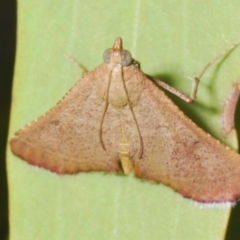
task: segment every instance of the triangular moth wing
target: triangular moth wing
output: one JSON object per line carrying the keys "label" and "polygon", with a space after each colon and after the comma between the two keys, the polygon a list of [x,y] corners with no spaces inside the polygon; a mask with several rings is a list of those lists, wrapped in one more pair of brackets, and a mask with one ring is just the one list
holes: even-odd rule
{"label": "triangular moth wing", "polygon": [[[111,124],[108,126],[109,132],[115,131],[117,133],[112,136],[105,134],[106,143],[109,151],[104,151],[100,144],[99,138],[100,120],[101,120],[105,103],[99,91],[100,85],[105,81],[101,81],[108,75],[106,64],[103,63],[80,80],[73,87],[64,97],[61,101],[44,115],[37,119],[18,131],[10,142],[11,148],[14,154],[27,161],[28,163],[42,167],[61,174],[70,173],[76,173],[82,171],[89,171],[94,170],[99,171],[118,172],[120,169],[116,151],[116,147],[119,136],[115,129],[120,129],[116,120],[119,118],[119,114],[116,110],[110,117]],[[109,148],[108,143],[113,143]],[[101,87],[106,89],[106,85]]]}
{"label": "triangular moth wing", "polygon": [[153,83],[145,77],[144,81],[145,87],[138,104],[134,108],[135,113],[142,116],[138,120],[139,125],[143,139],[144,151],[142,158],[135,161],[135,174],[139,177],[160,182],[171,187],[180,193],[185,197],[191,198],[197,201],[206,202],[221,202],[234,201],[240,197],[240,155],[206,133],[184,115],[172,101]]}

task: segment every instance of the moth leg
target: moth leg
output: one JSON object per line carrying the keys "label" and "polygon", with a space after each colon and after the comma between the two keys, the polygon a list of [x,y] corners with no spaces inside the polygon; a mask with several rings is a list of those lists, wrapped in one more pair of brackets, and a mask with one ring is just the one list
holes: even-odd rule
{"label": "moth leg", "polygon": [[163,88],[177,96],[188,103],[190,103],[194,101],[194,99],[186,95],[180,91],[164,82],[158,79],[154,78],[151,76],[146,74],[147,77],[153,81],[154,81],[155,84]]}
{"label": "moth leg", "polygon": [[82,77],[84,77],[88,72],[88,71],[82,64],[78,63],[75,59],[70,56],[66,54],[63,55],[72,63],[79,68],[80,68],[80,69],[82,72]]}
{"label": "moth leg", "polygon": [[221,53],[207,63],[202,70],[197,76],[193,77],[188,76],[184,75],[187,78],[193,81],[192,90],[190,96],[188,96],[176,89],[172,87],[158,79],[156,79],[148,75],[145,75],[154,81],[157,85],[165,89],[179,97],[185,101],[189,103],[190,103],[196,100],[197,96],[197,93],[198,85],[201,79],[204,74],[208,69],[211,66],[218,60],[223,57],[225,57],[240,44],[240,39],[237,41]]}
{"label": "moth leg", "polygon": [[232,87],[231,91],[228,96],[224,105],[223,112],[223,118],[222,116],[223,124],[223,128],[225,136],[229,135],[235,127],[235,114],[240,95],[240,83],[235,82]]}
{"label": "moth leg", "polygon": [[198,85],[201,79],[204,74],[208,69],[210,67],[217,61],[221,58],[223,58],[227,56],[232,51],[240,44],[240,39],[239,39],[229,47],[219,54],[214,58],[207,63],[202,70],[197,76],[193,77],[191,77],[184,75],[187,78],[193,81],[192,90],[190,97],[190,98],[193,102],[197,97],[197,91]]}
{"label": "moth leg", "polygon": [[133,60],[132,64],[136,66],[137,68],[141,69],[141,67],[140,62],[134,59],[131,60]]}

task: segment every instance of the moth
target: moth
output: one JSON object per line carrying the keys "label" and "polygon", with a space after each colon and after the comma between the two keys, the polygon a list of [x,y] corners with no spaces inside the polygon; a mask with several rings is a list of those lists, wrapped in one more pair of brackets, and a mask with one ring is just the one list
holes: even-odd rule
{"label": "moth", "polygon": [[189,102],[193,101],[196,96],[196,88],[200,78],[194,78],[194,87],[192,97],[188,97],[176,91],[165,83],[157,81],[140,70],[138,62],[133,59],[130,52],[122,48],[122,40],[119,36],[115,41],[113,47],[105,51],[103,55],[104,62],[79,80],[60,102],[45,114],[18,131],[10,141],[12,152],[19,157],[33,165],[38,166],[59,174],[75,174],[80,172],[99,171],[127,174],[134,171],[135,176],[167,185],[185,197],[201,202],[234,202],[240,197],[240,155],[206,133],[182,113],[179,109],[165,94],[158,86],[164,87]]}

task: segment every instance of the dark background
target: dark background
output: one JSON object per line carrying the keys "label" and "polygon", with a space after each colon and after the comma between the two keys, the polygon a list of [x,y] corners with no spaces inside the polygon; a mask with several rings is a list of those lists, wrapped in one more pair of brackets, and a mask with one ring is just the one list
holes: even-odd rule
{"label": "dark background", "polygon": [[[8,128],[9,120],[11,97],[11,92],[15,58],[16,44],[16,24],[17,4],[15,0],[0,0],[0,82],[1,80],[0,87],[0,240],[7,239],[9,227],[8,224],[8,201],[7,182],[6,171],[5,152],[7,141]],[[226,235],[226,240],[236,240],[240,239],[240,203],[233,208],[230,219]],[[238,121],[240,124],[240,119],[236,120],[236,126],[240,128]],[[239,103],[237,111],[240,112],[240,105]]]}
{"label": "dark background", "polygon": [[16,44],[16,1],[12,0],[0,0],[0,239],[7,239],[8,231],[8,204],[7,181],[6,174],[5,151],[7,138],[9,118],[10,108],[11,91],[13,74],[15,54]]}

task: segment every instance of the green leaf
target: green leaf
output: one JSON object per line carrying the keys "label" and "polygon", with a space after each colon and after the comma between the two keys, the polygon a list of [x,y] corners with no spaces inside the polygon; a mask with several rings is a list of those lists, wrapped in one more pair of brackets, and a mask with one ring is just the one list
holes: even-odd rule
{"label": "green leaf", "polygon": [[[66,53],[91,70],[101,62],[103,50],[112,46],[115,37],[120,36],[124,39],[124,48],[130,50],[135,59],[141,62],[141,69],[151,76],[160,77],[176,88],[186,93],[190,93],[191,85],[180,73],[192,76],[200,72],[206,63],[229,46],[240,37],[236,29],[239,13],[240,2],[224,0],[200,1],[159,1],[155,0],[143,1],[116,1],[104,0],[98,1],[44,0],[40,1],[20,0],[18,4],[18,42],[13,94],[10,136],[21,127],[44,113],[60,100],[67,91],[81,76],[79,70],[62,56]],[[181,197],[171,189],[160,184],[145,182],[131,176],[121,176],[99,173],[84,173],[68,176],[60,176],[40,168],[34,167],[16,157],[9,151],[8,158],[8,174],[10,201],[10,213],[11,239],[113,239],[220,239],[224,237],[230,211],[226,209],[206,208],[197,205],[192,201]],[[222,135],[221,115],[222,107],[234,81],[239,80],[239,49],[235,49],[228,57],[211,67],[200,83],[197,102],[190,106],[179,99],[175,101],[197,124],[222,141],[226,141]],[[236,139],[234,135],[227,143],[236,148]]]}

